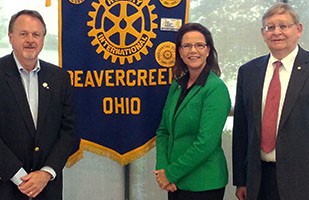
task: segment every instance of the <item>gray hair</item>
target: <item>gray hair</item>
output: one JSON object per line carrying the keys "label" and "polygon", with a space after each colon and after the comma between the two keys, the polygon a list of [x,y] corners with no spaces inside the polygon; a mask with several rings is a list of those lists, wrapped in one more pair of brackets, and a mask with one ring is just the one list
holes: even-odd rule
{"label": "gray hair", "polygon": [[276,14],[281,14],[288,13],[292,17],[295,24],[299,23],[300,21],[299,15],[296,12],[289,4],[281,2],[278,2],[268,9],[264,14],[262,18],[262,25],[266,25],[264,23],[266,19]]}

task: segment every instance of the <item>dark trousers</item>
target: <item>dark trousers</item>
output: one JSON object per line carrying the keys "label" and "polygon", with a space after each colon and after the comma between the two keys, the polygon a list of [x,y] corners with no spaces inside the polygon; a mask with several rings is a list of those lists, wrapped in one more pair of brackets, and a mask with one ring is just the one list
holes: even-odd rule
{"label": "dark trousers", "polygon": [[262,174],[261,185],[258,197],[258,200],[280,200],[280,198],[278,190],[276,175],[276,164],[272,162],[268,162],[262,161]]}
{"label": "dark trousers", "polygon": [[194,192],[182,190],[178,189],[177,191],[173,192],[168,192],[168,200],[223,200],[225,190],[225,186],[224,188],[212,190],[198,192]]}

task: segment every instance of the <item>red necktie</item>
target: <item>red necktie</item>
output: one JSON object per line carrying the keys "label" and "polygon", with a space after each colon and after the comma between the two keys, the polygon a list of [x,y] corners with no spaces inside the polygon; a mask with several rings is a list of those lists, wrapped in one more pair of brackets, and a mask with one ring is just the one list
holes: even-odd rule
{"label": "red necktie", "polygon": [[268,90],[267,95],[262,121],[261,142],[261,148],[264,152],[268,153],[274,149],[276,144],[276,134],[278,117],[278,113],[281,93],[281,88],[279,76],[279,69],[282,65],[283,64],[279,61],[275,61],[277,62],[274,62],[275,67],[274,71]]}

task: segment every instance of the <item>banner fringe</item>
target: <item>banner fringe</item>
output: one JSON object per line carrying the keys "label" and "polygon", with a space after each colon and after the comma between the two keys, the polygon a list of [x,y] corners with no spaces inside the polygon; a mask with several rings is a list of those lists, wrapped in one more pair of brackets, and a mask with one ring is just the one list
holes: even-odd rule
{"label": "banner fringe", "polygon": [[69,157],[67,161],[65,166],[68,168],[72,167],[73,165],[77,163],[77,162],[83,158],[83,151],[80,149],[77,151]]}
{"label": "banner fringe", "polygon": [[71,167],[81,159],[83,158],[83,150],[85,150],[93,153],[97,155],[107,157],[115,161],[121,165],[126,165],[135,160],[143,156],[151,150],[155,145],[155,141],[156,137],[153,137],[153,138],[143,145],[131,151],[124,154],[120,154],[117,152],[111,149],[83,139],[81,139],[80,148],[77,152],[70,156],[70,157],[67,162],[66,167]]}

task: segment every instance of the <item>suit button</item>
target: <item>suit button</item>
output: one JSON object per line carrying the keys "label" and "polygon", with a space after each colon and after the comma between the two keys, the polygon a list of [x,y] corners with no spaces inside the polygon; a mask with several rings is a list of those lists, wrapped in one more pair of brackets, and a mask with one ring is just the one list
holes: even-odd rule
{"label": "suit button", "polygon": [[39,147],[35,147],[34,150],[35,151],[37,152],[41,149]]}

